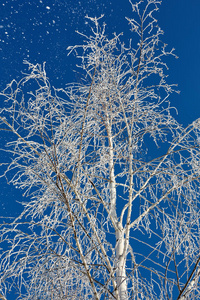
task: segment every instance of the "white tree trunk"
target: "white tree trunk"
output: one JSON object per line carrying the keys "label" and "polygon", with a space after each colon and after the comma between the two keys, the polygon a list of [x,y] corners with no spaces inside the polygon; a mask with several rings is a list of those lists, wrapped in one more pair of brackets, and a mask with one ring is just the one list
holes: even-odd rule
{"label": "white tree trunk", "polygon": [[119,295],[120,300],[127,300],[127,286],[126,275],[125,266],[126,262],[125,255],[125,244],[124,231],[121,224],[119,224],[118,227],[119,228],[117,232],[116,233],[116,240],[117,238],[116,245],[116,249],[117,269],[116,273],[117,277],[117,284]]}
{"label": "white tree trunk", "polygon": [[[126,248],[125,250],[125,245],[124,230],[122,225],[120,221],[117,226],[116,235],[116,263],[117,271],[116,269],[117,283],[117,289],[119,297],[120,300],[127,300],[127,285],[126,280],[125,261],[126,261],[125,257]],[[107,113],[107,131],[109,143],[109,156],[110,178],[110,192],[111,196],[110,203],[110,213],[117,224],[116,202],[116,183],[114,171],[114,161],[113,156],[114,158],[113,149],[113,143],[111,130],[111,126],[108,115]]]}

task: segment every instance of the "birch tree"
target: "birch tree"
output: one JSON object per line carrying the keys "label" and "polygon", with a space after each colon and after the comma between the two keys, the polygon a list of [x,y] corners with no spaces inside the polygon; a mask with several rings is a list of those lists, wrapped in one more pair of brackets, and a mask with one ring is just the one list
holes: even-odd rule
{"label": "birch tree", "polygon": [[92,29],[88,35],[79,34],[83,41],[82,45],[67,48],[70,55],[76,54],[82,76],[81,82],[71,83],[64,89],[59,89],[52,86],[46,74],[45,65],[26,63],[29,69],[20,81],[13,80],[0,94],[4,102],[0,112],[1,128],[9,140],[3,149],[11,159],[2,165],[2,175],[14,186],[23,190],[22,212],[15,220],[5,219],[1,226],[0,290],[2,299],[8,295],[10,290],[15,290],[16,299],[71,299],[88,300],[117,299],[115,300],[140,299],[198,299],[200,295],[199,281],[200,241],[199,183],[200,169],[200,119],[184,128],[175,120],[176,111],[170,104],[170,96],[176,90],[176,86],[168,83],[167,74],[166,56],[176,56],[163,41],[163,33],[156,20],[156,14],[161,1],[153,0],[130,2],[134,16],[127,19],[130,30],[130,40],[124,42],[121,34],[108,37],[103,19],[87,17]]}

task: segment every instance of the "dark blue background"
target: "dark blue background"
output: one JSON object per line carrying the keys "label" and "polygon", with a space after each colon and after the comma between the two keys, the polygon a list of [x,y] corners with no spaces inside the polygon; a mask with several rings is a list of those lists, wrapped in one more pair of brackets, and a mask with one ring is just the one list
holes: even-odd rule
{"label": "dark blue background", "polygon": [[[52,85],[64,88],[66,84],[76,79],[73,69],[76,61],[73,55],[67,56],[67,48],[68,46],[82,43],[81,37],[74,32],[77,30],[87,34],[88,30],[88,25],[84,15],[95,16],[105,15],[104,20],[107,24],[107,33],[111,36],[114,31],[118,33],[124,32],[123,40],[128,42],[131,35],[125,16],[132,17],[131,8],[128,0],[41,0],[9,0],[7,1],[1,0],[0,7],[0,88],[1,90],[14,78],[18,79],[22,77],[21,72],[26,71],[22,61],[26,59],[33,63],[42,63],[46,60],[46,65],[47,75]],[[164,0],[158,15],[159,24],[165,33],[162,39],[169,45],[169,49],[174,47],[176,49],[175,53],[179,56],[178,60],[172,58],[168,59],[169,73],[168,83],[178,83],[178,88],[181,92],[180,95],[175,94],[171,96],[171,102],[179,111],[177,118],[179,122],[186,126],[194,120],[199,117],[200,107],[200,7],[200,0]],[[1,179],[0,202],[0,216],[6,217],[15,216],[19,214],[21,207],[16,201],[22,201],[22,192],[7,184],[5,179]],[[4,159],[3,153],[0,153],[0,160]],[[0,138],[2,142],[7,137],[1,136]]]}
{"label": "dark blue background", "polygon": [[[30,0],[1,0],[0,7],[0,88],[2,89],[11,79],[21,77],[21,71],[24,71],[23,60],[26,59],[33,63],[46,61],[47,74],[52,84],[58,87],[64,87],[67,82],[74,80],[72,71],[74,66],[74,60],[72,56],[68,57],[66,49],[69,45],[73,45],[81,42],[80,37],[74,32],[78,30],[85,33],[88,29],[87,22],[84,15],[95,16],[105,15],[104,19],[107,24],[107,31],[110,36],[114,32],[124,32],[124,41],[130,36],[127,23],[124,17],[127,16],[131,17],[131,7],[128,0],[103,0]],[[180,113],[178,117],[179,121],[185,125],[199,117],[199,102],[200,86],[199,82],[200,64],[200,19],[199,15],[200,11],[200,0],[164,0],[158,15],[159,24],[165,33],[163,41],[169,44],[169,47],[175,47],[179,60],[170,59],[169,64],[170,68],[169,75],[169,82],[178,83],[182,95],[172,97],[173,104],[178,107]]]}
{"label": "dark blue background", "polygon": [[[114,31],[118,33],[124,32],[123,40],[127,41],[131,36],[125,16],[132,17],[131,7],[129,1],[112,0],[33,0],[29,1],[25,0],[10,0],[6,1],[2,0],[0,4],[0,87],[1,91],[13,78],[19,79],[23,75],[20,73],[26,70],[22,60],[26,59],[33,63],[42,63],[46,61],[47,76],[49,77],[51,84],[57,87],[65,87],[65,84],[77,79],[73,72],[76,61],[73,55],[67,56],[67,46],[83,43],[80,36],[74,31],[78,30],[86,34],[90,30],[84,15],[95,16],[99,16],[104,13],[104,20],[107,24],[107,33],[111,36]],[[180,95],[175,94],[171,96],[172,105],[178,108],[179,113],[177,116],[178,121],[185,126],[194,120],[199,117],[200,105],[200,16],[200,0],[164,0],[161,6],[158,15],[159,24],[164,31],[163,41],[169,44],[169,49],[174,47],[180,59],[169,58],[168,63],[170,68],[168,72],[170,83],[178,83]],[[7,216],[17,215],[21,206],[16,204],[16,200],[21,200],[22,196],[20,191],[16,191],[11,185],[7,186],[6,180],[1,179],[0,202],[0,215]],[[1,136],[0,139],[5,141],[5,136]]]}
{"label": "dark blue background", "polygon": [[[77,79],[73,71],[76,61],[73,55],[67,56],[67,46],[82,43],[81,37],[74,31],[78,30],[86,34],[90,30],[84,15],[95,16],[99,16],[104,13],[104,20],[107,25],[107,34],[111,37],[113,32],[124,32],[123,40],[128,44],[128,40],[131,36],[125,16],[132,17],[131,6],[128,0],[103,0],[33,0],[29,1],[25,0],[10,0],[6,1],[2,0],[0,4],[0,87],[1,91],[13,78],[19,79],[23,75],[20,73],[26,70],[22,60],[28,59],[31,63],[42,63],[46,61],[47,76],[49,77],[51,84],[57,87],[65,87],[65,84]],[[169,45],[169,49],[174,47],[180,59],[169,58],[168,63],[170,68],[168,72],[169,76],[168,82],[178,84],[178,88],[182,93],[179,95],[175,94],[171,96],[172,105],[178,108],[179,113],[177,116],[178,121],[185,126],[190,123],[195,119],[199,117],[200,103],[200,19],[200,0],[164,0],[157,15],[161,27],[164,31],[163,41]],[[17,215],[21,206],[16,204],[16,200],[21,200],[22,196],[20,191],[16,191],[12,186],[8,186],[5,180],[1,178],[0,205],[0,215],[7,216]],[[5,141],[5,136],[1,136],[0,139]]]}

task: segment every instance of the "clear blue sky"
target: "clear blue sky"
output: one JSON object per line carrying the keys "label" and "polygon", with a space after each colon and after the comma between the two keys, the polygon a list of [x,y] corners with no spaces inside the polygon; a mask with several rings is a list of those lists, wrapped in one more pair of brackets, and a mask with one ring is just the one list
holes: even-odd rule
{"label": "clear blue sky", "polygon": [[[69,83],[73,75],[72,71],[75,61],[73,57],[68,57],[66,48],[70,45],[80,43],[80,38],[75,32],[76,29],[82,32],[87,32],[87,25],[84,16],[88,14],[90,16],[96,16],[105,15],[104,19],[107,24],[107,31],[110,36],[114,31],[118,33],[123,32],[125,41],[130,35],[128,24],[125,20],[125,16],[131,17],[131,7],[128,0],[0,0],[0,87],[1,91],[13,78],[19,78],[24,70],[23,60],[26,59],[33,63],[46,61],[47,76],[49,77],[51,83],[57,87],[64,87],[66,83]],[[171,101],[174,106],[178,108],[179,114],[177,117],[178,121],[186,126],[194,120],[200,117],[200,0],[163,0],[158,17],[160,27],[164,30],[165,34],[162,40],[172,48],[176,48],[175,53],[179,56],[179,60],[171,58],[169,61],[169,82],[178,84],[181,93],[171,97]],[[12,186],[7,186],[5,179],[0,179],[0,216],[16,216],[20,210],[20,205],[15,202],[22,199],[22,192],[14,189]],[[2,154],[0,154],[0,163],[2,158]],[[1,142],[4,137],[0,137]]]}
{"label": "clear blue sky", "polygon": [[[22,60],[27,59],[31,62],[47,62],[47,67],[48,75],[53,84],[57,86],[64,86],[66,82],[70,81],[69,74],[71,77],[70,71],[73,67],[73,62],[71,58],[67,57],[67,46],[81,41],[74,30],[86,31],[86,27],[84,17],[87,13],[90,16],[105,14],[105,23],[108,23],[107,29],[110,34],[114,31],[119,32],[123,31],[126,39],[128,30],[124,16],[131,16],[131,8],[128,0],[35,0],[1,0],[0,7],[0,88],[2,89],[12,78],[20,76],[20,72],[24,70]],[[200,49],[200,20],[199,16],[200,8],[200,0],[164,0],[158,15],[160,27],[165,31],[164,41],[176,49],[176,54],[181,58],[177,61],[173,59],[170,63],[169,81],[178,83],[181,94],[173,103],[177,106],[180,112],[178,118],[180,122],[186,124],[199,116],[200,80],[200,57],[199,53]]]}
{"label": "clear blue sky", "polygon": [[[47,74],[52,84],[58,87],[63,87],[71,80],[74,61],[74,57],[68,57],[66,48],[70,45],[80,43],[80,37],[75,33],[75,29],[86,33],[87,27],[84,15],[95,16],[105,15],[104,19],[107,24],[107,31],[110,36],[113,31],[120,32],[124,32],[124,39],[128,38],[129,34],[128,26],[124,17],[127,16],[131,17],[131,7],[128,0],[33,0],[1,0],[0,7],[0,90],[14,78],[20,78],[21,74],[24,70],[23,60],[26,59],[33,63],[46,61]],[[171,103],[179,109],[178,121],[186,126],[190,122],[199,117],[200,107],[200,21],[199,13],[200,11],[200,0],[164,0],[158,15],[159,24],[165,33],[163,39],[171,48],[175,47],[179,60],[171,58],[169,61],[169,82],[178,84],[181,94],[172,96]],[[15,204],[15,200],[21,200],[21,192],[16,190],[10,186],[8,187],[5,180],[1,180],[0,203],[0,215],[4,214],[10,216],[17,213],[19,206]]]}

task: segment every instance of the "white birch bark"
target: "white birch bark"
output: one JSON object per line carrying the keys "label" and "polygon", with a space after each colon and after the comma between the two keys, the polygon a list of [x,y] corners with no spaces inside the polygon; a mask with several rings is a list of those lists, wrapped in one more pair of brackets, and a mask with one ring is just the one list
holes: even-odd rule
{"label": "white birch bark", "polygon": [[116,272],[117,280],[117,285],[120,297],[120,300],[126,300],[128,296],[127,289],[126,267],[126,262],[125,243],[124,230],[121,224],[119,222],[118,227],[118,229],[116,233],[116,262],[117,268]]}
{"label": "white birch bark", "polygon": [[117,222],[116,205],[116,183],[114,171],[114,163],[113,144],[111,127],[112,121],[109,120],[109,116],[107,111],[106,113],[107,123],[107,130],[109,145],[109,158],[110,180],[110,193],[111,197],[110,204],[110,213],[113,218],[114,222],[115,220],[115,226],[118,228],[115,230],[116,236],[116,271],[117,285],[117,289],[119,297],[120,300],[124,300],[127,299],[127,291],[126,276],[125,265],[126,263],[125,246],[124,231],[121,224]]}

